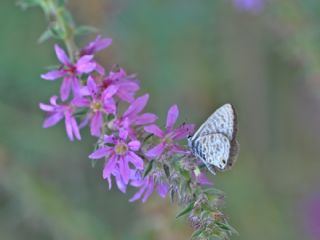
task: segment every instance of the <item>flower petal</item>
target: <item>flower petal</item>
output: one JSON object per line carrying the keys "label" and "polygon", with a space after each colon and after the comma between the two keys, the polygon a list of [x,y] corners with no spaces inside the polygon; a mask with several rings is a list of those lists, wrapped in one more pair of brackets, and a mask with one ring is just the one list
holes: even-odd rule
{"label": "flower petal", "polygon": [[59,47],[59,45],[55,44],[55,46],[54,46],[57,57],[59,61],[63,64],[67,66],[71,64],[69,59],[65,52],[62,48]]}
{"label": "flower petal", "polygon": [[148,197],[149,198],[153,191],[154,187],[154,182],[153,177],[150,177],[149,180],[146,190],[142,199],[142,201],[143,203],[147,201]]}
{"label": "flower petal", "polygon": [[72,116],[71,119],[71,124],[73,132],[75,136],[78,140],[81,140],[81,137],[78,125],[75,118]]}
{"label": "flower petal", "polygon": [[77,71],[80,73],[88,73],[94,70],[96,66],[96,64],[95,63],[91,61],[93,57],[93,55],[84,55],[86,56],[82,56],[78,61],[76,65]]}
{"label": "flower petal", "polygon": [[87,89],[88,89],[91,96],[95,99],[96,97],[96,95],[98,91],[97,84],[96,84],[94,79],[90,76],[89,75],[87,82]]}
{"label": "flower petal", "polygon": [[82,93],[80,81],[77,77],[73,76],[72,76],[71,80],[73,93],[75,97],[80,97]]}
{"label": "flower petal", "polygon": [[141,112],[146,105],[148,101],[149,98],[149,94],[146,94],[142,96],[137,98],[137,99],[133,101],[123,115],[125,117],[132,117],[130,116],[135,115],[140,112]]}
{"label": "flower petal", "polygon": [[144,127],[144,130],[149,133],[151,133],[155,135],[160,138],[163,138],[164,134],[163,132],[157,125],[153,124],[151,125],[147,125],[149,126]]}
{"label": "flower petal", "polygon": [[144,163],[141,157],[138,156],[138,155],[131,151],[129,151],[127,157],[128,159],[137,169],[142,170],[143,170],[144,166]]}
{"label": "flower petal", "polygon": [[67,100],[68,97],[70,93],[71,87],[71,78],[69,77],[65,77],[60,88],[60,92],[61,100],[63,101]]}
{"label": "flower petal", "polygon": [[58,97],[55,95],[51,97],[50,100],[50,104],[54,106],[58,106],[57,101]]}
{"label": "flower petal", "polygon": [[43,123],[43,128],[47,128],[57,124],[60,121],[64,118],[64,114],[60,112],[56,113],[55,113],[46,118]]}
{"label": "flower petal", "polygon": [[105,89],[102,95],[104,99],[107,98],[111,98],[117,91],[119,87],[115,85],[111,85]]}
{"label": "flower petal", "polygon": [[105,70],[103,66],[96,62],[95,61],[96,68],[95,66],[95,71],[97,71],[101,76],[105,75]]}
{"label": "flower petal", "polygon": [[106,146],[104,147],[103,147],[95,151],[88,156],[91,159],[99,159],[110,154],[112,150],[111,147]]}
{"label": "flower petal", "polygon": [[81,97],[77,97],[72,100],[72,104],[77,107],[90,107],[90,101],[88,99]]}
{"label": "flower petal", "polygon": [[143,194],[144,193],[147,186],[145,185],[143,185],[139,190],[139,191],[134,194],[133,197],[132,196],[129,200],[129,202],[133,202],[141,198]]}
{"label": "flower petal", "polygon": [[51,71],[50,71],[46,73],[41,75],[41,79],[42,78],[46,80],[56,80],[56,79],[61,77],[65,75],[65,72],[62,70],[53,70]]}
{"label": "flower petal", "polygon": [[128,131],[126,129],[122,128],[120,129],[119,130],[119,137],[122,139],[126,139],[128,135]]}
{"label": "flower petal", "polygon": [[71,119],[71,115],[68,113],[66,113],[65,116],[65,124],[66,132],[68,137],[72,142],[74,139],[72,126]]}
{"label": "flower petal", "polygon": [[136,82],[128,80],[122,80],[117,83],[117,84],[119,87],[117,94],[123,101],[129,102],[129,103],[133,101],[134,99],[135,92],[139,90],[140,88],[139,84]]}
{"label": "flower petal", "polygon": [[44,111],[49,112],[54,112],[56,108],[55,106],[54,108],[54,106],[42,103],[39,103],[39,108]]}
{"label": "flower petal", "polygon": [[165,183],[161,183],[157,185],[157,191],[160,196],[160,197],[165,198],[168,192],[169,188],[168,184]]}
{"label": "flower petal", "polygon": [[106,178],[108,182],[108,187],[110,191],[112,187],[112,184],[111,175],[110,175]]}
{"label": "flower petal", "polygon": [[183,125],[174,130],[173,129],[172,137],[173,139],[178,140],[185,138],[188,136],[192,135],[192,134],[194,131],[195,125],[193,124],[183,124]]}
{"label": "flower petal", "polygon": [[101,37],[99,34],[96,39],[88,44],[85,48],[81,50],[81,52],[84,56],[84,54],[88,55],[89,54],[93,54],[107,47],[112,44],[112,39],[110,38],[101,38]]}
{"label": "flower petal", "polygon": [[148,124],[152,123],[158,119],[158,118],[155,114],[149,113],[145,113],[141,115],[136,117],[134,121],[134,124],[137,125],[141,125]]}
{"label": "flower petal", "polygon": [[201,185],[213,185],[213,183],[209,180],[205,174],[201,172],[197,177],[196,175],[197,182]]}
{"label": "flower petal", "polygon": [[172,128],[176,121],[179,115],[179,110],[177,105],[172,105],[174,106],[171,106],[168,112],[167,117],[166,128],[168,129],[172,129]]}
{"label": "flower petal", "polygon": [[141,145],[140,141],[136,140],[134,140],[130,142],[129,141],[128,145],[130,149],[134,151],[138,151]]}
{"label": "flower petal", "polygon": [[127,184],[128,184],[130,176],[130,170],[128,164],[128,162],[126,158],[122,158],[118,161],[119,163],[119,167],[120,173],[124,183]]}
{"label": "flower petal", "polygon": [[127,184],[124,183],[121,177],[119,172],[117,171],[116,170],[115,177],[116,183],[118,188],[121,192],[125,193],[126,191]]}
{"label": "flower petal", "polygon": [[107,160],[106,160],[103,171],[103,177],[104,179],[109,178],[110,175],[116,166],[117,158],[115,155],[113,155]]}
{"label": "flower petal", "polygon": [[104,143],[115,144],[115,140],[113,135],[104,135],[103,140],[104,138]]}
{"label": "flower petal", "polygon": [[163,143],[161,143],[157,145],[151,149],[147,151],[145,155],[149,158],[151,158],[152,159],[157,157],[161,155],[165,148],[165,144]]}
{"label": "flower petal", "polygon": [[93,116],[91,120],[90,127],[90,131],[92,136],[94,136],[99,137],[101,133],[101,131],[100,131],[102,126],[103,118],[102,113],[99,111],[97,111]]}
{"label": "flower petal", "polygon": [[181,154],[185,154],[189,152],[189,150],[182,147],[176,144],[173,144],[170,148],[170,152]]}
{"label": "flower petal", "polygon": [[105,98],[103,102],[103,107],[106,112],[109,113],[115,114],[116,110],[116,105],[115,101],[111,98]]}

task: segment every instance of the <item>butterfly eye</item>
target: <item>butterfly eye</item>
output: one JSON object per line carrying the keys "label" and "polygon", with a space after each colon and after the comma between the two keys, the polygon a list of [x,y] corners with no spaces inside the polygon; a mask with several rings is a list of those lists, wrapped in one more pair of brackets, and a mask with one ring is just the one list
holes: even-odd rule
{"label": "butterfly eye", "polygon": [[222,162],[224,164],[227,162],[223,159]]}

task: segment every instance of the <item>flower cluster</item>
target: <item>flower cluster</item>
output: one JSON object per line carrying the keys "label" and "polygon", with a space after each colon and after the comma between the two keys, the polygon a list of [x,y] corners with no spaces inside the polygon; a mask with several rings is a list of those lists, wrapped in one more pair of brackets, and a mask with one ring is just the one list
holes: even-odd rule
{"label": "flower cluster", "polygon": [[[88,156],[93,161],[104,159],[103,177],[108,183],[111,190],[113,180],[120,191],[125,193],[128,186],[137,187],[138,191],[129,201],[134,201],[140,199],[145,202],[156,188],[160,197],[165,197],[170,190],[176,189],[171,182],[173,174],[167,173],[174,162],[169,159],[179,158],[190,158],[190,151],[178,142],[194,132],[194,124],[184,124],[174,128],[179,115],[178,105],[171,106],[168,111],[165,128],[161,129],[155,122],[159,117],[153,113],[143,112],[149,100],[149,93],[141,96],[136,96],[141,84],[134,75],[127,75],[124,69],[115,64],[108,73],[94,58],[95,53],[109,46],[113,40],[109,38],[103,38],[99,35],[96,39],[80,50],[74,62],[59,45],[55,45],[54,49],[61,66],[40,76],[47,81],[62,79],[60,90],[60,96],[52,96],[49,104],[40,103],[40,108],[48,114],[43,124],[45,128],[53,126],[64,119],[67,135],[71,141],[75,139],[81,140],[80,130],[88,125],[92,136],[97,138],[96,149]],[[200,179],[199,184],[209,184],[203,173],[196,174],[197,165],[193,164],[191,169],[193,178]]]}

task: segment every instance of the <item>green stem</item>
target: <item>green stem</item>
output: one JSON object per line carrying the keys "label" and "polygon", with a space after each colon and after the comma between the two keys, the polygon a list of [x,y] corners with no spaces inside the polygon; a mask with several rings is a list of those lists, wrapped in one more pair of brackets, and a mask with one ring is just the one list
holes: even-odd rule
{"label": "green stem", "polygon": [[68,55],[72,63],[75,59],[77,51],[77,47],[74,40],[74,25],[71,20],[66,19],[67,10],[66,10],[64,6],[58,6],[55,0],[44,0],[42,7],[46,14],[50,16],[53,16],[59,29],[63,32],[63,37],[62,39],[67,49]]}

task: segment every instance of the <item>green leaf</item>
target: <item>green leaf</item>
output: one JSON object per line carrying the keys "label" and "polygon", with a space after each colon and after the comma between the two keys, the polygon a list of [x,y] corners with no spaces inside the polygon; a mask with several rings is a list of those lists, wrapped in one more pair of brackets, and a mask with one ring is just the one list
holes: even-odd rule
{"label": "green leaf", "polygon": [[38,40],[39,45],[40,44],[46,41],[52,37],[52,33],[50,29],[48,29],[42,33]]}
{"label": "green leaf", "polygon": [[145,177],[149,174],[152,169],[154,161],[155,160],[151,160],[148,164],[145,171],[143,175],[143,177]]}
{"label": "green leaf", "polygon": [[202,235],[203,229],[198,229],[197,231],[193,232],[193,235],[192,233],[191,239],[198,239],[196,238],[200,237],[201,233]]}
{"label": "green leaf", "polygon": [[85,35],[98,32],[98,29],[94,27],[90,26],[81,26],[77,28],[76,27],[75,34],[76,35]]}
{"label": "green leaf", "polygon": [[207,188],[203,190],[205,193],[212,195],[224,195],[224,192],[218,189],[214,188]]}
{"label": "green leaf", "polygon": [[63,8],[64,12],[63,10],[63,16],[65,20],[70,26],[74,26],[74,21],[72,15],[67,9]]}
{"label": "green leaf", "polygon": [[220,229],[232,232],[233,233],[239,235],[238,231],[234,228],[228,224],[227,223],[217,222],[216,223],[216,224]]}
{"label": "green leaf", "polygon": [[176,218],[178,218],[190,212],[191,212],[192,208],[193,210],[194,202],[191,202],[188,206],[184,208],[181,212],[176,215]]}
{"label": "green leaf", "polygon": [[187,181],[191,179],[190,172],[186,170],[182,169],[180,169],[180,172],[181,174],[186,180]]}
{"label": "green leaf", "polygon": [[59,39],[63,39],[65,34],[63,30],[61,29],[60,28],[57,24],[55,24],[50,27],[51,36],[54,38]]}

